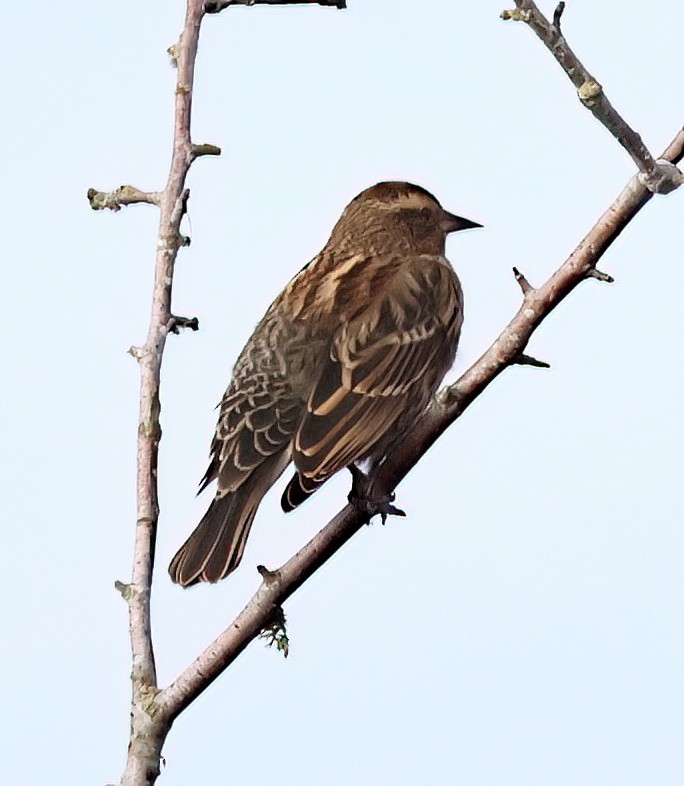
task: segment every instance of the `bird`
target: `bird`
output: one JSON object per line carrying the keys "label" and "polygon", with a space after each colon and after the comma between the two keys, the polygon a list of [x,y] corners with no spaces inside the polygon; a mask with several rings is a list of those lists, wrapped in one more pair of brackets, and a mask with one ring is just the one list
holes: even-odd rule
{"label": "bird", "polygon": [[482,225],[446,211],[427,189],[405,181],[379,182],[357,195],[344,209],[322,251],[298,272],[267,310],[236,361],[229,386],[222,399],[207,470],[200,484],[200,492],[216,479],[216,494],[205,515],[169,564],[170,579],[183,587],[221,580],[238,567],[260,501],[292,462],[295,470],[283,494],[280,505],[285,513],[294,510],[340,469],[349,468],[360,490],[350,501],[358,500],[369,513],[401,513],[385,500],[367,503],[360,479],[370,477],[427,408],[440,383],[454,361],[463,321],[463,293],[458,277],[444,254],[447,234]]}

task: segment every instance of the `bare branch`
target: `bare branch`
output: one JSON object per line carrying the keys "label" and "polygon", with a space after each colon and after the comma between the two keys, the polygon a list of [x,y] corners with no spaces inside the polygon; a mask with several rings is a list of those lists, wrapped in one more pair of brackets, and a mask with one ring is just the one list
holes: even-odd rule
{"label": "bare branch", "polygon": [[159,206],[160,202],[160,194],[157,192],[144,192],[130,185],[124,185],[111,192],[101,192],[91,188],[88,190],[87,195],[90,205],[93,210],[101,210],[108,209],[116,212],[120,210],[122,206],[143,203]]}
{"label": "bare branch", "polygon": [[587,273],[587,277],[593,278],[605,283],[614,283],[615,279],[611,276],[595,268],[591,268]]}
{"label": "bare branch", "polygon": [[544,361],[541,361],[527,354],[519,354],[511,363],[511,365],[518,365],[529,366],[539,368],[550,368],[550,364]]}
{"label": "bare branch", "polygon": [[554,12],[552,26],[558,36],[562,36],[561,27],[561,18],[565,8],[566,3],[561,0],[558,4]]}
{"label": "bare branch", "polygon": [[506,10],[502,11],[500,16],[503,20],[508,21],[514,21],[529,22],[530,20],[531,12],[519,9],[513,9],[511,10]]}
{"label": "bare branch", "polygon": [[193,331],[199,331],[199,324],[197,316],[191,318],[172,315],[167,326],[168,331],[178,335],[182,329],[189,329]]}
{"label": "bare branch", "polygon": [[193,159],[203,156],[221,156],[221,148],[215,145],[204,143],[206,144],[197,145],[193,144],[191,148],[191,155]]}
{"label": "bare branch", "polygon": [[529,283],[525,276],[521,273],[517,267],[513,267],[513,271],[515,278],[519,285],[521,289],[524,296],[533,291],[533,287]]}
{"label": "bare branch", "polygon": [[516,10],[502,12],[501,17],[506,20],[523,21],[532,29],[554,56],[575,86],[580,100],[628,152],[640,170],[643,184],[654,193],[667,193],[682,184],[684,177],[680,171],[669,162],[655,161],[638,133],[632,129],[616,110],[606,96],[602,86],[589,72],[569,46],[560,29],[560,20],[565,4],[558,4],[551,24],[532,0],[515,0]]}
{"label": "bare branch", "polygon": [[[509,366],[525,358],[534,361],[522,352],[536,328],[567,295],[590,274],[597,262],[626,226],[653,195],[635,176],[565,262],[541,288],[527,291],[525,300],[517,314],[490,348],[455,384],[440,391],[432,405],[406,441],[382,466],[372,482],[378,494],[391,492],[438,438],[465,410],[484,389]],[[350,539],[366,522],[367,514],[349,503],[296,554],[276,571],[260,571],[263,578],[261,586],[239,615],[173,682],[156,696],[156,707],[170,722],[214,681],[260,633],[268,628],[275,608],[279,607],[320,567]],[[666,160],[678,162],[684,154],[684,130],[681,130],[664,154]]]}
{"label": "bare branch", "polygon": [[[197,330],[197,320],[174,316],[171,311],[172,282],[175,263],[179,248],[188,244],[180,232],[180,223],[187,210],[189,191],[184,186],[192,161],[199,155],[217,154],[218,149],[208,145],[192,147],[190,132],[193,82],[200,26],[204,11],[204,0],[188,0],[184,27],[179,42],[174,46],[173,55],[177,71],[175,99],[173,153],[168,180],[164,191],[154,196],[153,202],[161,208],[152,300],[152,314],[144,347],[129,350],[139,362],[141,375],[137,462],[137,516],[132,579],[122,593],[128,604],[132,660],[131,733],[126,767],[120,786],[150,786],[159,775],[161,749],[169,728],[168,720],[156,710],[157,679],[151,629],[150,604],[156,536],[159,512],[157,480],[158,452],[161,435],[160,418],[160,378],[163,353],[168,333],[186,327]],[[123,198],[133,201],[152,201],[150,195],[115,192],[117,209]],[[89,193],[92,205],[97,198]]]}
{"label": "bare branch", "polygon": [[128,601],[130,596],[130,585],[117,580],[114,584],[115,588],[122,596],[124,600]]}
{"label": "bare branch", "polygon": [[346,0],[210,0],[205,2],[204,9],[207,14],[215,14],[231,6],[241,5],[245,6],[262,5],[292,5],[315,4],[328,7],[335,7],[339,9],[346,9]]}
{"label": "bare branch", "polygon": [[[576,286],[588,277],[594,277],[590,272],[626,226],[654,195],[641,183],[638,175],[631,179],[621,193],[559,269],[523,303],[519,311],[490,348],[449,390],[449,394],[445,397],[450,403],[444,408],[448,415],[443,429],[460,415],[474,399],[483,391],[514,357],[522,353],[536,327]],[[663,155],[664,160],[678,163],[684,155],[684,128],[676,136]]]}
{"label": "bare branch", "polygon": [[261,632],[268,628],[274,609],[279,606],[354,535],[367,521],[366,513],[349,503],[308,543],[279,569],[268,574],[253,597],[225,631],[218,636],[171,684],[157,695],[156,702],[160,712],[172,720],[213,682]]}
{"label": "bare branch", "polygon": [[[220,155],[221,149],[211,144],[192,145],[190,132],[193,87],[200,26],[205,13],[205,0],[187,0],[184,28],[179,39],[168,51],[177,72],[175,95],[173,151],[167,184],[162,192],[147,193],[126,185],[110,193],[88,190],[88,198],[92,208],[119,210],[122,205],[143,202],[157,205],[160,209],[160,217],[152,299],[152,312],[146,341],[142,347],[132,347],[128,350],[139,363],[141,376],[137,461],[137,514],[132,579],[128,585],[117,581],[116,586],[128,604],[132,662],[131,730],[126,768],[120,786],[152,786],[159,775],[162,747],[173,720],[156,699],[159,693],[151,631],[150,605],[156,536],[159,513],[157,475],[159,443],[161,438],[160,415],[160,379],[163,354],[168,332],[179,332],[180,328],[198,329],[198,318],[179,317],[171,313],[171,299],[174,268],[179,249],[190,244],[190,238],[181,234],[180,225],[187,208],[190,193],[185,184],[190,167],[198,157]],[[286,654],[288,645],[282,611],[274,604],[262,628],[270,624],[272,641]],[[228,3],[206,3],[216,10],[231,4],[256,4],[268,0],[234,0]],[[344,7],[343,1],[317,0],[318,4]],[[281,0],[282,4],[291,4],[290,0]]]}

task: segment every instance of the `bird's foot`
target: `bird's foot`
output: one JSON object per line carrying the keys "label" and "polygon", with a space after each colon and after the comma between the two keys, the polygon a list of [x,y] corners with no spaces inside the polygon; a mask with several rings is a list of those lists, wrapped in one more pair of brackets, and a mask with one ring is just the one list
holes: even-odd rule
{"label": "bird's foot", "polygon": [[368,516],[368,523],[376,515],[380,515],[383,526],[388,515],[403,517],[407,516],[404,511],[391,504],[395,499],[394,492],[379,494],[373,487],[372,479],[352,463],[348,468],[352,475],[352,488],[348,496],[348,501],[358,509]]}

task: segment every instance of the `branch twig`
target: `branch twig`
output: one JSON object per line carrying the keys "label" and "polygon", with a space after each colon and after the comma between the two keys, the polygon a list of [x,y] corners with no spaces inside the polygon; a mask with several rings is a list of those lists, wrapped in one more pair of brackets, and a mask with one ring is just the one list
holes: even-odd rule
{"label": "branch twig", "polygon": [[511,365],[515,365],[528,366],[538,368],[550,368],[550,364],[545,361],[541,361],[534,357],[527,354],[520,354],[511,361]]}
{"label": "branch twig", "polygon": [[640,136],[619,114],[608,99],[601,85],[589,72],[570,47],[561,32],[560,21],[565,5],[562,1],[556,8],[552,23],[543,15],[533,0],[515,0],[516,10],[502,12],[501,16],[504,20],[523,21],[530,27],[551,52],[575,86],[580,100],[629,153],[639,169],[643,184],[654,193],[668,193],[681,185],[684,180],[682,173],[670,162],[661,160],[655,161]]}
{"label": "branch twig", "polygon": [[614,278],[608,274],[599,270],[595,268],[591,268],[587,273],[587,277],[593,278],[601,282],[608,283],[614,283]]}
{"label": "branch twig", "polygon": [[207,14],[215,14],[231,6],[241,5],[245,6],[262,5],[291,5],[314,4],[329,7],[335,7],[339,9],[346,9],[346,0],[209,0],[204,4],[204,9]]}
{"label": "branch twig", "polygon": [[178,335],[182,329],[189,329],[192,331],[199,331],[199,322],[197,317],[191,317],[193,318],[172,315],[167,326],[168,331]]}
{"label": "branch twig", "polygon": [[561,1],[558,4],[554,12],[552,26],[558,36],[562,36],[561,25],[561,18],[563,13],[565,9],[565,2]]}
{"label": "branch twig", "polygon": [[513,273],[516,280],[519,285],[524,297],[531,291],[533,291],[533,287],[529,283],[525,276],[517,267],[513,267]]}
{"label": "branch twig", "polygon": [[115,212],[120,210],[122,206],[143,203],[159,206],[160,202],[161,194],[157,192],[144,192],[130,185],[123,185],[114,191],[110,192],[101,192],[91,188],[88,190],[87,195],[90,205],[93,210],[101,210],[108,209]]}
{"label": "branch twig", "polygon": [[205,143],[198,145],[193,144],[191,147],[191,155],[193,159],[203,156],[221,156],[221,148],[212,144]]}
{"label": "branch twig", "polygon": [[[573,289],[589,277],[597,262],[632,219],[654,195],[635,176],[565,262],[543,286],[527,291],[520,310],[490,348],[455,384],[441,391],[432,406],[403,445],[380,470],[374,481],[375,488],[382,494],[393,490],[438,438],[465,410],[484,389],[509,366],[518,362],[535,329]],[[167,687],[156,696],[156,703],[162,713],[172,720],[211,684],[270,623],[276,610],[320,567],[364,525],[365,515],[349,503],[308,543],[279,569],[270,571],[253,597],[231,624]],[[664,154],[664,158],[676,164],[684,155],[684,130],[681,130]]]}

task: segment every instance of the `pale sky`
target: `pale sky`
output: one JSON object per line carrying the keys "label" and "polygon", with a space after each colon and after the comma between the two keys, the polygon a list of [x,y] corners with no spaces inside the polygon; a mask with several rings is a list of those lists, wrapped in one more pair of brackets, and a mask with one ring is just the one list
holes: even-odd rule
{"label": "pale sky", "polygon": [[[488,389],[400,486],[396,500],[409,517],[367,527],[286,604],[291,653],[287,661],[258,641],[177,721],[164,750],[163,786],[348,785],[449,786],[679,786],[684,780],[684,707],[682,416],[682,193],[653,199],[601,261],[616,284],[585,283],[545,322],[527,349],[553,368],[509,370]],[[321,248],[344,205],[360,190],[382,179],[409,179],[431,190],[447,209],[483,223],[485,230],[452,236],[446,248],[466,291],[466,319],[453,379],[483,352],[515,312],[521,299],[511,266],[539,284],[554,271],[634,173],[631,159],[577,101],[571,83],[528,28],[497,18],[506,3],[456,0],[349,0],[346,12],[316,7],[233,8],[204,22],[196,80],[193,139],[222,146],[222,158],[198,160],[190,173],[190,248],[180,252],[173,310],[200,319],[201,331],[170,338],[164,362],[160,488],[162,510],[153,609],[159,679],[164,685],[225,627],[258,586],[257,563],[277,568],[344,504],[350,481],[345,473],[287,518],[278,507],[285,478],[264,498],[240,570],[223,583],[184,591],[169,582],[165,566],[210,502],[194,494],[205,467],[219,401],[237,354],[267,305],[297,270]],[[89,210],[85,191],[131,183],[146,190],[162,189],[168,172],[174,77],[166,51],[182,29],[183,3],[71,2],[6,3],[3,86],[4,258],[3,513],[5,565],[1,614],[4,724],[0,782],[9,786],[101,786],[118,781],[124,766],[128,731],[129,655],[126,608],[112,583],[129,579],[132,551],[138,368],[126,350],[146,336],[157,214],[147,205],[99,215]],[[653,152],[658,155],[682,125],[682,3],[678,0],[569,0],[562,25],[569,42]]]}

